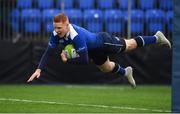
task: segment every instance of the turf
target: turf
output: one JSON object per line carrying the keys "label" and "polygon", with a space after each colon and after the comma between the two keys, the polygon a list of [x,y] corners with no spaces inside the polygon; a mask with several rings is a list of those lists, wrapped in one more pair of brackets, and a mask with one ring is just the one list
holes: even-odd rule
{"label": "turf", "polygon": [[128,86],[122,86],[118,85],[114,86],[104,85],[49,85],[0,85],[0,113],[31,113],[35,112],[40,113],[74,113],[72,112],[81,113],[118,113],[122,112],[127,113],[132,112],[130,113],[141,112],[152,112],[150,113],[159,112],[171,112],[171,86],[148,86],[142,85],[135,89],[132,89]]}

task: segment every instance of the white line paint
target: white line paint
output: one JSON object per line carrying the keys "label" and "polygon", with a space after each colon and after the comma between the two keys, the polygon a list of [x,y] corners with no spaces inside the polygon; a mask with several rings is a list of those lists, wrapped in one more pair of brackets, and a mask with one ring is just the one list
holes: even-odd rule
{"label": "white line paint", "polygon": [[78,104],[72,103],[60,102],[44,101],[40,100],[42,101],[37,100],[39,101],[34,100],[22,99],[5,98],[4,98],[0,98],[0,101],[5,101],[20,102],[35,103],[49,104],[64,105],[78,106],[87,107],[103,108],[115,109],[130,110],[134,110],[138,111],[137,110],[141,111],[154,112],[172,112],[168,110],[153,109],[141,108],[128,107],[114,106],[102,105],[86,104]]}

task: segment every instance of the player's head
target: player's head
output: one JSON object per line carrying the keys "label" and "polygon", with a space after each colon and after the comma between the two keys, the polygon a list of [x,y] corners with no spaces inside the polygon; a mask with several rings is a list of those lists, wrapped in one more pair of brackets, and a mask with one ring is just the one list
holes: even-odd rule
{"label": "player's head", "polygon": [[59,14],[53,17],[53,20],[54,30],[57,32],[58,36],[62,38],[63,37],[67,34],[67,31],[68,33],[70,29],[69,28],[69,20],[67,16],[63,13],[59,13]]}

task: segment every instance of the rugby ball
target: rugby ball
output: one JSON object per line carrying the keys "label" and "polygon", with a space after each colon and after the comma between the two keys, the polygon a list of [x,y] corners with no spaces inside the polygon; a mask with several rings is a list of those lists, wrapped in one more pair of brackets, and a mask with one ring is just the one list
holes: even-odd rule
{"label": "rugby ball", "polygon": [[66,54],[67,59],[70,59],[79,57],[79,56],[74,47],[72,44],[69,44],[65,46],[64,50]]}

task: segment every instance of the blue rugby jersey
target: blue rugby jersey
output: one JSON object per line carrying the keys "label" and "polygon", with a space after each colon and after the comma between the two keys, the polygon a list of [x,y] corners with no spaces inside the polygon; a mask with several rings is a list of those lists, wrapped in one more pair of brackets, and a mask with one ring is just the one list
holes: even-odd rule
{"label": "blue rugby jersey", "polygon": [[60,44],[64,46],[66,46],[68,44],[73,44],[77,52],[80,56],[77,58],[70,59],[67,61],[68,63],[79,64],[87,64],[89,62],[88,51],[89,50],[97,48],[103,46],[103,42],[101,38],[98,38],[98,35],[94,33],[92,33],[85,29],[76,25],[72,24],[70,24],[70,31],[66,34],[65,38],[59,38],[59,37],[55,31],[53,31],[50,37],[50,39],[48,45],[48,46],[40,61],[38,68],[43,69],[46,65],[48,61],[49,56],[53,53],[56,47]]}

